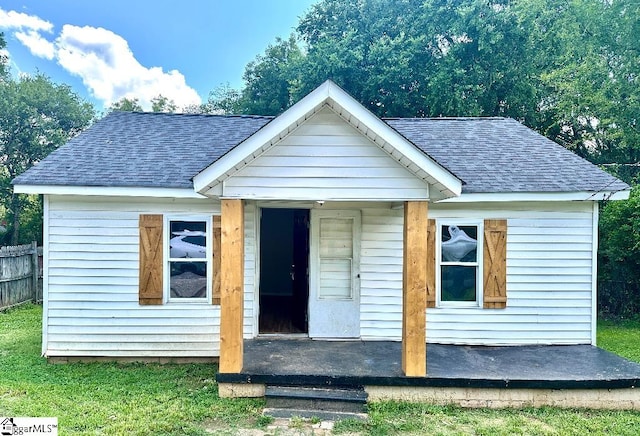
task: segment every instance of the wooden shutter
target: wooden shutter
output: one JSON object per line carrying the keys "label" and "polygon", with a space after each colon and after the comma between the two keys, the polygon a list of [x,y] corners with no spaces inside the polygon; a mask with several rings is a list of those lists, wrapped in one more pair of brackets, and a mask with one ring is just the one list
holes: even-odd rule
{"label": "wooden shutter", "polygon": [[139,220],[139,251],[140,255],[139,288],[139,304],[144,305],[161,305],[163,302],[163,215],[140,215]]}
{"label": "wooden shutter", "polygon": [[506,254],[507,224],[507,220],[484,220],[484,241],[483,266],[484,270],[483,303],[483,308],[491,308],[498,309],[506,307],[507,300],[506,277]]}
{"label": "wooden shutter", "polygon": [[212,237],[213,247],[213,274],[212,297],[212,305],[220,305],[221,297],[220,289],[221,289],[220,273],[221,261],[221,216],[213,216],[213,223]]}
{"label": "wooden shutter", "polygon": [[429,219],[427,227],[427,254],[426,258],[427,266],[427,307],[435,307],[436,303],[436,279],[435,281],[436,271],[436,221],[433,219]]}

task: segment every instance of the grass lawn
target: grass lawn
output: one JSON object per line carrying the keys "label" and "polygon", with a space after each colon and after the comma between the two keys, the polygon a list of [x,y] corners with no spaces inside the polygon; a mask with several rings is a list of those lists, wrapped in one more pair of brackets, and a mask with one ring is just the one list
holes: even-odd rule
{"label": "grass lawn", "polygon": [[[181,435],[215,434],[261,434],[260,428],[270,434],[311,434],[311,430],[294,421],[291,429],[266,430],[265,426],[269,421],[261,417],[262,400],[225,400],[218,397],[214,375],[217,368],[213,365],[170,365],[97,363],[49,364],[40,355],[41,306],[28,305],[5,313],[0,312],[0,416],[58,416],[60,435],[87,434],[125,435],[136,434]],[[334,428],[334,433],[382,435],[386,434],[499,435],[523,434],[542,435],[587,434],[638,435],[640,427],[640,412],[620,411],[568,410],[554,408],[493,410],[435,406],[394,402],[371,403],[368,422],[341,421]],[[602,347],[640,362],[640,323],[617,324],[602,323],[597,339]]]}

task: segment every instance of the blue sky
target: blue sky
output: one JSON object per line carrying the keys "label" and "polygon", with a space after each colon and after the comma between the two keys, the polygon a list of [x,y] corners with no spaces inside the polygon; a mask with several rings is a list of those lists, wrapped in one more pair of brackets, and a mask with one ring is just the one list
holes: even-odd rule
{"label": "blue sky", "polygon": [[209,92],[219,85],[227,83],[236,88],[241,86],[244,67],[278,37],[287,38],[300,19],[317,0],[106,0],[99,1],[56,0],[3,0],[0,6],[0,32],[4,33],[13,74],[43,72],[56,82],[70,84],[75,91],[92,102],[100,110],[123,97],[137,97],[147,110],[150,99],[160,94],[172,99],[180,106],[206,100]]}

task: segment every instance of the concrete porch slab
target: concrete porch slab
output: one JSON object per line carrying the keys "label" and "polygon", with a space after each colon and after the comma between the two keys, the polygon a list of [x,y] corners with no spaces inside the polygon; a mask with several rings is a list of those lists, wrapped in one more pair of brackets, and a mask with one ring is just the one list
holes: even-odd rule
{"label": "concrete porch slab", "polygon": [[562,389],[633,389],[640,385],[640,365],[598,348],[588,345],[491,347],[427,344],[427,377],[405,377],[401,370],[401,343],[386,341],[316,341],[308,339],[258,339],[244,341],[244,364],[241,374],[217,374],[218,383],[241,384],[324,385],[347,386],[402,386],[439,388]]}

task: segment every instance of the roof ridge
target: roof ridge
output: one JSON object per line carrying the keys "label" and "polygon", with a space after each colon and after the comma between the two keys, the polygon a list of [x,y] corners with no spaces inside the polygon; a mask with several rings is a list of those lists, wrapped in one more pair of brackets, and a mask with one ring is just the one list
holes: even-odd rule
{"label": "roof ridge", "polygon": [[383,117],[382,120],[384,121],[393,120],[422,121],[420,120],[439,121],[474,121],[497,120],[514,120],[510,117],[488,116],[453,116],[451,117]]}
{"label": "roof ridge", "polygon": [[224,118],[236,118],[259,119],[271,119],[275,118],[274,116],[264,115],[227,114],[220,114],[198,113],[186,113],[164,112],[138,111],[113,111],[106,114],[104,118],[112,114],[125,115],[131,115],[129,114],[138,115],[163,116],[178,117],[193,117]]}

